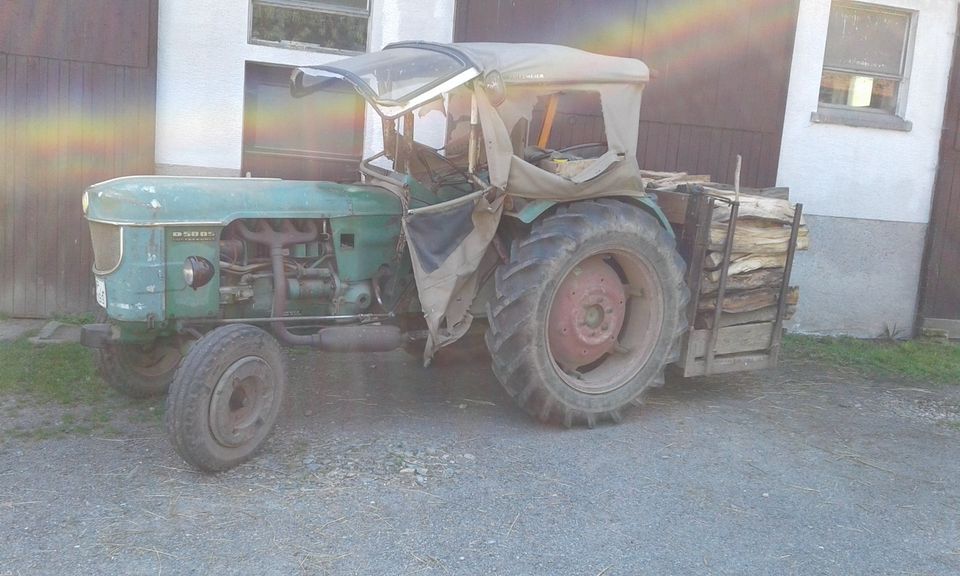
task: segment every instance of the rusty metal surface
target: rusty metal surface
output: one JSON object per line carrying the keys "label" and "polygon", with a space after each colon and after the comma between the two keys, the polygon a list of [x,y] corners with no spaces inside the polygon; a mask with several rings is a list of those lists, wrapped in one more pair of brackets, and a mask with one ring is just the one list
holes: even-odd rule
{"label": "rusty metal surface", "polygon": [[614,349],[624,320],[626,297],[624,287],[615,271],[604,260],[603,256],[593,256],[577,265],[566,277],[559,287],[550,311],[548,323],[548,334],[551,353],[556,363],[565,369],[575,369],[595,362]]}

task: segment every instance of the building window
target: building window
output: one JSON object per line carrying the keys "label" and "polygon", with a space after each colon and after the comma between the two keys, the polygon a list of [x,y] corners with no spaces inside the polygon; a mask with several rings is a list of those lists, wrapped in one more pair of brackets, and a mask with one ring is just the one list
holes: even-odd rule
{"label": "building window", "polygon": [[914,13],[872,4],[834,1],[831,8],[819,98],[819,109],[813,120],[832,121],[839,119],[843,123],[896,128],[896,118],[903,115],[913,31]]}
{"label": "building window", "polygon": [[288,87],[292,68],[248,62],[246,66],[245,85],[242,173],[258,177],[273,177],[296,180],[315,180],[354,182],[358,180],[358,166],[362,151],[364,112],[363,101],[350,85],[342,81],[330,83],[325,89],[301,98],[293,98]]}
{"label": "building window", "polygon": [[366,52],[369,12],[369,0],[251,0],[250,42],[298,49]]}

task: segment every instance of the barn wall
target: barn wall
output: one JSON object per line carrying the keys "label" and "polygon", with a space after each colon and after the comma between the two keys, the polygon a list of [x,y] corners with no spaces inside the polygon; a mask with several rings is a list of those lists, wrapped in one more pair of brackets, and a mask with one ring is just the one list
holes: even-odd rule
{"label": "barn wall", "polygon": [[651,67],[654,75],[644,94],[637,156],[644,169],[710,174],[715,181],[732,182],[736,155],[743,156],[742,184],[749,186],[773,186],[776,178],[797,11],[797,0],[747,0],[733,4],[724,0],[533,0],[526,2],[489,2],[481,0],[458,0],[456,39],[462,41],[542,42],[564,44],[600,53],[641,58]]}
{"label": "barn wall", "polygon": [[112,177],[153,172],[155,80],[156,0],[9,0],[0,4],[0,271],[0,313],[28,318],[91,310],[94,306],[91,272],[92,258],[88,230],[81,214],[80,195],[86,186]]}
{"label": "barn wall", "polygon": [[812,251],[798,256],[795,275],[802,281],[802,297],[792,329],[804,332],[874,337],[896,328],[903,336],[913,333],[924,244],[931,206],[957,21],[956,0],[885,0],[879,4],[916,11],[915,45],[903,118],[913,124],[910,131],[814,123],[810,113],[816,112],[830,9],[830,0],[802,0],[784,128],[778,184],[790,187],[792,200],[802,202],[811,218]]}

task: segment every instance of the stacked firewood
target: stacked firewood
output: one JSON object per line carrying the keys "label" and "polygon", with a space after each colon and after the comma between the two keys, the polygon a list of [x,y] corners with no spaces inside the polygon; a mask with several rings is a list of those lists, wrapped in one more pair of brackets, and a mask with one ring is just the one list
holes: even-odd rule
{"label": "stacked firewood", "polygon": [[[773,322],[776,318],[778,301],[787,257],[795,208],[789,201],[787,188],[741,189],[739,196],[740,203],[720,320],[721,327],[761,322]],[[721,267],[731,210],[727,203],[716,202],[711,225],[710,240],[702,274],[696,328],[710,328],[714,325],[721,273]],[[704,193],[733,200],[738,194],[728,186],[710,183],[708,177],[683,174],[645,172],[644,176],[648,181],[647,190],[658,195],[671,222],[682,223],[686,204],[676,202],[681,195],[670,194],[683,184],[692,184],[702,188]],[[786,320],[794,314],[799,297],[799,289],[791,286],[787,293]],[[809,246],[809,230],[801,218],[796,250],[806,250]]]}

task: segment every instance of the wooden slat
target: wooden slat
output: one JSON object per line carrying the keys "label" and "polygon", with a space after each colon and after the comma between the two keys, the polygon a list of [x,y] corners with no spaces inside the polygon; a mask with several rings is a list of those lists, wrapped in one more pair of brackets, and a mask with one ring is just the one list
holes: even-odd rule
{"label": "wooden slat", "polygon": [[[740,354],[742,355],[715,356],[711,369],[711,375],[719,374],[750,371],[766,369],[776,367],[769,356],[764,354]],[[706,366],[704,360],[692,361],[683,368],[678,369],[683,376],[688,377],[704,376],[706,372]]]}
{"label": "wooden slat", "polygon": [[151,0],[6,0],[0,3],[0,52],[25,56],[64,60],[106,63],[117,66],[148,67],[149,46],[146,41],[151,13]]}
{"label": "wooden slat", "polygon": [[[84,81],[85,69],[88,65],[72,62],[67,64],[70,84],[67,96],[67,124],[61,135],[62,144],[67,151],[68,167],[64,169],[65,182],[60,194],[70,194],[75,182],[84,183],[84,157],[78,153],[83,147],[83,129],[84,117],[83,104],[85,88]],[[86,291],[84,287],[85,272],[83,266],[80,248],[82,237],[82,222],[73,214],[69,200],[63,203],[64,227],[61,237],[61,249],[66,256],[66,280],[64,286],[64,292],[72,306],[80,306],[86,299]]]}
{"label": "wooden slat", "polygon": [[[775,321],[777,312],[777,306],[771,306],[757,310],[740,313],[725,313],[721,315],[720,322],[721,327],[735,326],[763,322],[771,323]],[[698,314],[696,325],[697,329],[709,329],[713,326],[715,315],[711,312]],[[789,319],[796,313],[796,306],[788,306],[785,315],[785,319]]]}
{"label": "wooden slat", "polygon": [[[716,346],[716,352],[718,356],[723,355],[766,350],[769,346],[773,327],[773,323],[765,323],[726,327],[719,330]],[[689,343],[693,358],[700,358],[705,356],[709,330],[695,330],[690,334]]]}
{"label": "wooden slat", "polygon": [[50,220],[51,216],[59,212],[59,191],[57,179],[57,156],[55,150],[57,139],[59,88],[59,74],[60,62],[46,58],[43,62],[42,107],[43,128],[40,142],[46,166],[41,172],[39,195],[41,212],[38,218],[39,229],[37,235],[39,248],[38,277],[38,309],[41,315],[46,316],[56,313],[59,309],[58,292],[58,270],[56,266],[57,259],[60,227],[55,225],[51,230],[46,230],[44,224]]}
{"label": "wooden slat", "polygon": [[14,111],[16,119],[16,126],[14,139],[16,160],[14,167],[14,213],[16,217],[13,222],[14,238],[13,247],[15,256],[13,270],[13,315],[25,315],[30,310],[25,296],[29,289],[29,273],[32,257],[28,232],[25,227],[26,222],[30,217],[27,204],[28,182],[32,174],[28,173],[28,158],[30,154],[28,126],[29,108],[28,58],[18,58],[15,64],[16,68],[15,77]]}
{"label": "wooden slat", "polygon": [[13,92],[15,84],[14,73],[14,57],[0,53],[0,269],[7,272],[0,274],[0,310],[9,313],[13,310],[14,294],[13,255],[14,251],[13,232],[13,220],[15,216],[14,187],[14,178],[15,150],[13,145],[16,117],[13,108],[14,99]]}

